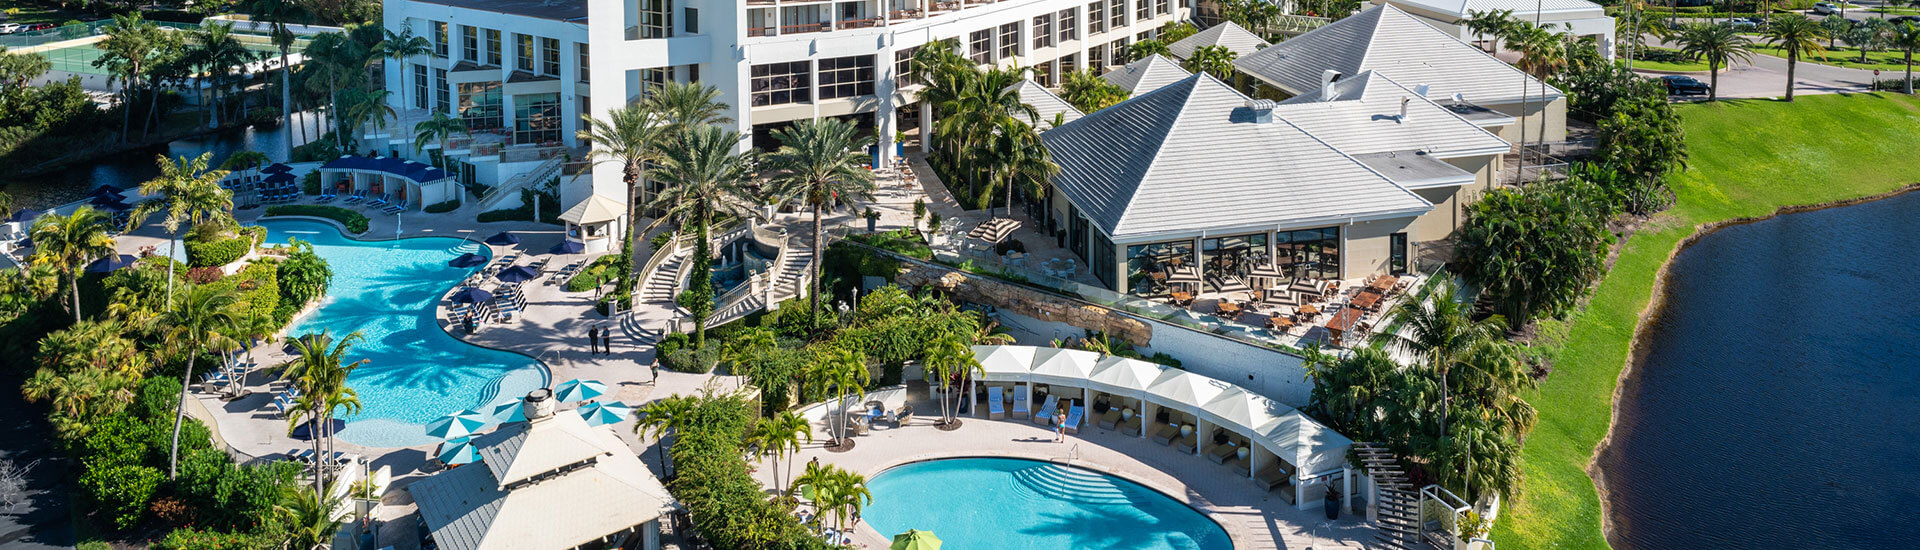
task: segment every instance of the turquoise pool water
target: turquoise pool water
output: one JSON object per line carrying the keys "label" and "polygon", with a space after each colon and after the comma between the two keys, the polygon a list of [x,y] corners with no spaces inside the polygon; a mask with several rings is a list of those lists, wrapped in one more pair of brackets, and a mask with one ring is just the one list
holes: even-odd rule
{"label": "turquoise pool water", "polygon": [[331,225],[319,222],[280,220],[259,223],[268,229],[267,243],[285,244],[291,236],[314,244],[316,252],[327,260],[335,275],[326,299],[317,311],[296,322],[287,334],[296,336],[326,330],[337,338],[358,330],[364,338],[347,357],[369,359],[349,380],[363,406],[358,413],[343,416],[348,424],[338,435],[341,440],[368,447],[409,447],[439,442],[425,433],[424,424],[444,415],[508,397],[517,397],[547,384],[548,372],[536,361],[523,355],[484,348],[457,340],[438,327],[435,312],[438,299],[475,269],[450,268],[446,262],[463,252],[488,253],[485,249],[458,239],[429,237],[367,243],[345,238]]}
{"label": "turquoise pool water", "polygon": [[919,462],[886,470],[868,481],[874,501],[863,510],[862,519],[887,537],[912,529],[931,530],[944,542],[943,548],[958,550],[1009,548],[1198,549],[1232,549],[1231,540],[1220,526],[1187,505],[1136,483],[1089,470],[1040,461],[998,458],[964,458]]}

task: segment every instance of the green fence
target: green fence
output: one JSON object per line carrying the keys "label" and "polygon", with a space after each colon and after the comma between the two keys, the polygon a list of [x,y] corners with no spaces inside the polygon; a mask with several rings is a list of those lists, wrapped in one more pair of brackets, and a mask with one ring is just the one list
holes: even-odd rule
{"label": "green fence", "polygon": [[[111,24],[112,20],[102,20],[89,23],[69,25],[52,29],[7,35],[0,35],[0,44],[12,50],[74,40],[104,34]],[[106,71],[91,64],[104,53],[95,45],[90,43],[38,52],[52,62],[52,70],[77,74],[104,75]],[[236,28],[234,36],[246,48],[253,51],[277,55],[278,51],[267,35],[249,34]],[[159,27],[176,30],[198,30],[202,25],[167,22],[155,22]],[[308,42],[304,37],[296,40],[290,49],[290,53],[298,53],[304,50]]]}

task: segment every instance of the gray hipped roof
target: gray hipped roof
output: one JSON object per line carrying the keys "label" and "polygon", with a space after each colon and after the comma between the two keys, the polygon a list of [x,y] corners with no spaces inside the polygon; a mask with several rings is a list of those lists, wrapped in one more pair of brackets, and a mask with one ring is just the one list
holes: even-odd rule
{"label": "gray hipped roof", "polygon": [[1107,108],[1043,134],[1042,139],[1063,171],[1052,182],[1105,233],[1119,242],[1141,242],[1161,236],[1203,231],[1260,230],[1290,225],[1384,216],[1417,215],[1432,209],[1430,203],[1277,115],[1263,122],[1246,97],[1210,75],[1200,74]]}
{"label": "gray hipped roof", "polygon": [[1022,102],[1034,108],[1040,114],[1036,128],[1044,131],[1053,127],[1052,123],[1057,115],[1062,118],[1062,124],[1076,120],[1085,115],[1068,102],[1044,87],[1029,79],[1013,85],[1008,89],[1014,89]]}
{"label": "gray hipped roof", "polygon": [[[1484,104],[1519,102],[1523,83],[1531,94],[1538,94],[1542,84],[1514,67],[1390,4],[1369,9],[1235,60],[1235,68],[1298,96],[1318,90],[1324,72],[1331,69],[1349,77],[1371,69],[1409,87],[1429,85],[1427,97],[1438,100],[1462,94],[1469,103]],[[1561,97],[1561,92],[1549,86],[1545,93],[1549,100]]]}
{"label": "gray hipped roof", "polygon": [[1136,96],[1150,92],[1188,77],[1191,73],[1182,68],[1174,61],[1158,54],[1154,54],[1103,74],[1103,78]]}
{"label": "gray hipped roof", "polygon": [[1267,41],[1234,23],[1229,21],[1219,24],[1168,45],[1169,50],[1177,58],[1188,59],[1196,49],[1206,46],[1221,46],[1235,53],[1237,57],[1244,57],[1270,45]]}
{"label": "gray hipped roof", "polygon": [[[1339,81],[1332,86],[1333,96],[1327,98],[1320,89],[1280,102],[1275,113],[1345,153],[1353,155],[1401,151],[1419,151],[1445,158],[1503,153],[1511,148],[1509,143],[1434,101],[1420,96],[1413,90],[1377,72],[1369,71]],[[1405,116],[1400,116],[1403,99],[1407,102]]]}

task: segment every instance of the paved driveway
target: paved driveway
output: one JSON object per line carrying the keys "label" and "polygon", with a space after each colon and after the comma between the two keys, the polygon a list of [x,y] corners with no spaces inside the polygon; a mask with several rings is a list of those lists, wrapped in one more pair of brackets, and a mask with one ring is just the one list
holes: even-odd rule
{"label": "paved driveway", "polygon": [[[1771,98],[1784,96],[1786,86],[1787,62],[1784,58],[1755,54],[1749,63],[1739,63],[1721,73],[1719,79],[1719,96],[1726,98]],[[1795,75],[1795,95],[1868,91],[1874,77],[1872,71],[1801,62],[1797,64]],[[1702,81],[1710,80],[1705,74],[1694,75]],[[1642,72],[1644,76],[1659,76],[1655,73]],[[1656,46],[1673,47],[1673,45],[1661,43]],[[1893,75],[1883,75],[1882,78],[1898,78]]]}

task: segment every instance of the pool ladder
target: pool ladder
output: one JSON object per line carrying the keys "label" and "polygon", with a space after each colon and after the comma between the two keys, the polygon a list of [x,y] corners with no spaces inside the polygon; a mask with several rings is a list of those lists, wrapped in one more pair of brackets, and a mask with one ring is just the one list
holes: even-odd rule
{"label": "pool ladder", "polygon": [[1079,456],[1078,444],[1073,444],[1070,448],[1066,458],[1067,462],[1071,462],[1077,460]]}

